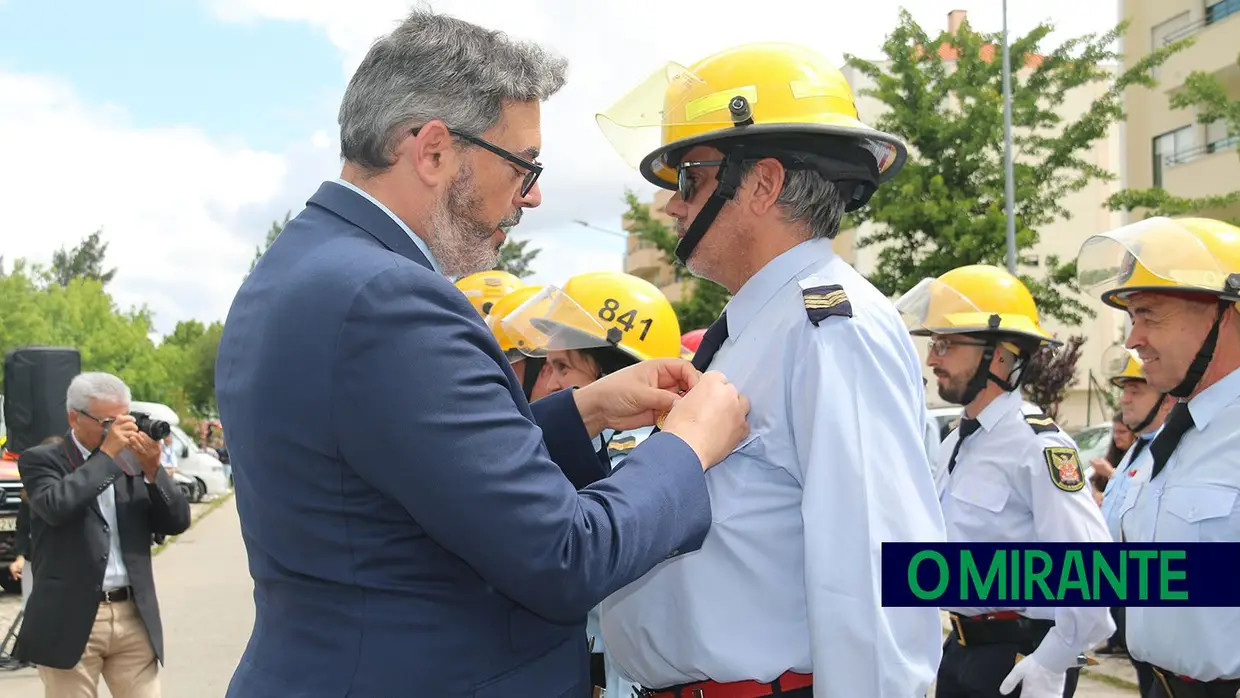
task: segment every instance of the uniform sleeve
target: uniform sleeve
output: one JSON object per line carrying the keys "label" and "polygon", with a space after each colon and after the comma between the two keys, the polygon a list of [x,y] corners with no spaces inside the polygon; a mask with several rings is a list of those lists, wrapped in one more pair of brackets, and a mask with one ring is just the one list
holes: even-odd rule
{"label": "uniform sleeve", "polygon": [[[1031,503],[1037,540],[1047,542],[1108,543],[1112,540],[1100,510],[1089,491],[1075,443],[1061,431],[1042,435],[1034,441],[1032,450],[1024,459],[1030,479]],[[1111,636],[1116,629],[1108,607],[1063,607],[1055,609],[1055,624],[1032,655],[1042,666],[1055,671],[1065,671],[1075,664],[1077,656]],[[1076,461],[1077,481],[1055,474],[1061,471],[1051,463],[1066,456],[1069,449]]]}
{"label": "uniform sleeve", "polygon": [[804,489],[802,509],[805,545],[805,581],[814,675],[815,696],[865,696],[875,698],[903,698],[925,694],[935,675],[941,656],[942,633],[938,608],[883,608],[881,598],[881,544],[886,541],[945,541],[945,529],[923,438],[921,376],[909,376],[905,360],[897,350],[860,335],[856,320],[841,318],[807,329],[789,379],[793,433]]}

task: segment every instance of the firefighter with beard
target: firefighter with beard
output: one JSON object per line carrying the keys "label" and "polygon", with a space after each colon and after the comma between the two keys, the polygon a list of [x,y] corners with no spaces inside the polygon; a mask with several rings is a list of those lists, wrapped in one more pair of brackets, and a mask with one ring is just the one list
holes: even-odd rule
{"label": "firefighter with beard", "polygon": [[[998,543],[1051,542],[1109,542],[1106,525],[1088,489],[1075,442],[1048,417],[1023,399],[1019,389],[1025,363],[1043,346],[1060,344],[1041,326],[1035,300],[1020,280],[997,266],[975,265],[956,268],[936,278],[925,279],[896,301],[914,336],[930,336],[927,364],[936,376],[940,398],[965,407],[959,424],[941,445],[937,465],[940,499],[950,541]],[[1022,698],[1069,698],[1074,692],[1079,673],[1079,655],[1108,638],[1116,628],[1106,608],[997,607],[949,608],[953,629],[944,646],[935,689],[937,698],[998,698],[1020,687]]]}
{"label": "firefighter with beard", "polygon": [[[1085,240],[1077,256],[1078,280],[1082,288],[1098,294],[1104,304],[1127,312],[1132,324],[1125,346],[1139,354],[1148,386],[1177,400],[1156,437],[1132,462],[1136,470],[1118,507],[1122,540],[1129,542],[1240,542],[1240,311],[1240,228],[1214,219],[1153,217]],[[1240,691],[1240,609],[1205,607],[1128,607],[1125,612],[1127,648],[1132,659],[1151,663],[1156,680],[1148,698],[1234,698]]]}
{"label": "firefighter with beard", "polygon": [[[584,386],[642,360],[680,357],[681,350],[679,321],[671,304],[654,285],[636,276],[618,272],[592,272],[569,278],[562,287],[550,286],[539,291],[499,323],[518,349],[528,355],[527,361],[546,361],[546,387],[550,393]],[[637,687],[612,661],[603,643],[597,607],[590,612],[587,623],[587,641],[591,650],[591,678],[597,692],[605,688],[605,696],[629,697]],[[654,431],[652,426],[625,432],[606,430],[599,437],[600,452],[612,470],[618,468],[628,454]]]}

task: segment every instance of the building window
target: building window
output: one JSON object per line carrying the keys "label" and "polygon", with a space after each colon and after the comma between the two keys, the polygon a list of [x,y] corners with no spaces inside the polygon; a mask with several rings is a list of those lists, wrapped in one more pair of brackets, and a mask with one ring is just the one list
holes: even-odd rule
{"label": "building window", "polygon": [[1178,34],[1190,25],[1190,13],[1185,11],[1151,28],[1151,50],[1159,49],[1179,38]]}
{"label": "building window", "polygon": [[1206,144],[1205,149],[1207,153],[1213,153],[1230,148],[1235,146],[1240,139],[1237,135],[1229,133],[1228,123],[1224,120],[1220,120],[1207,125],[1205,130],[1206,138]]}
{"label": "building window", "polygon": [[1153,172],[1153,186],[1162,187],[1162,172],[1164,167],[1170,166],[1188,160],[1195,147],[1195,128],[1191,124],[1160,135],[1152,140]]}
{"label": "building window", "polygon": [[1240,0],[1222,0],[1205,7],[1205,25],[1212,24],[1236,13],[1240,12]]}

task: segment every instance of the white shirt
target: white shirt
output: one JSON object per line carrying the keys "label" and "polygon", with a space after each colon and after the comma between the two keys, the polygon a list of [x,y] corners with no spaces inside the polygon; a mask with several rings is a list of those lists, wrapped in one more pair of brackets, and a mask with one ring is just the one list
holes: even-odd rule
{"label": "white shirt", "polygon": [[[111,591],[129,586],[129,577],[123,558],[119,536],[114,484],[110,484],[96,497],[99,507],[107,526],[109,541],[108,558],[102,585],[103,591]],[[71,431],[73,441],[84,459],[89,458],[91,452],[84,447]]]}
{"label": "white shirt", "polygon": [[[941,500],[949,538],[953,542],[1019,543],[1026,542],[1112,542],[1077,455],[1074,482],[1062,481],[1070,489],[1080,482],[1081,488],[1070,492],[1055,483],[1046,449],[1059,448],[1077,452],[1076,443],[1061,430],[1036,432],[1024,415],[1040,415],[1040,409],[1024,401],[1018,391],[1001,394],[977,415],[980,428],[962,443],[953,472],[947,474],[947,465],[959,438],[959,426],[945,439],[940,450],[938,470],[946,480]],[[967,617],[1000,611],[1015,611],[1028,618],[1053,620],[1055,624],[1032,655],[1046,668],[1060,673],[1075,665],[1077,656],[1110,636],[1116,628],[1107,607],[1040,607],[996,606],[992,607],[950,607],[944,609]]]}
{"label": "white shirt", "polygon": [[[1145,462],[1131,482],[1119,515],[1125,540],[1135,542],[1240,542],[1240,370],[1235,371],[1201,392],[1187,404],[1196,426],[1187,431],[1160,473],[1151,483],[1152,457],[1147,448],[1139,458]],[[1127,644],[1131,656],[1177,674],[1203,681],[1240,678],[1240,608],[1148,607],[1127,608]]]}
{"label": "white shirt", "polygon": [[[815,696],[885,698],[924,696],[940,664],[942,639],[940,617],[936,608],[883,608],[881,601],[880,545],[885,541],[943,541],[945,536],[923,438],[926,410],[919,358],[893,304],[832,251],[829,239],[804,242],[769,262],[743,286],[726,307],[729,336],[708,368],[721,371],[751,403],[749,435],[731,455],[706,473],[713,523],[700,549],[668,560],[602,602],[602,625],[607,651],[627,674],[649,689],[702,680],[769,682],[788,671],[816,674]],[[854,317],[827,317],[816,327],[808,318],[800,283],[810,286],[837,284],[846,292]]]}
{"label": "white shirt", "polygon": [[442,270],[425,241],[411,230],[408,225],[383,204],[368,193],[349,182],[337,178],[334,182],[360,195],[372,203],[391,218],[406,233],[428,260],[435,272],[442,274]]}

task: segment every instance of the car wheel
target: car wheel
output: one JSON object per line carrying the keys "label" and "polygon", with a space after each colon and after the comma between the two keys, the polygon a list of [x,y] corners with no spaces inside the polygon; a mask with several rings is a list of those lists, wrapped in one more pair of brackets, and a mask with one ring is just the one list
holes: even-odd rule
{"label": "car wheel", "polygon": [[188,503],[194,501],[194,495],[197,488],[196,484],[184,483],[177,483],[183,496]]}
{"label": "car wheel", "polygon": [[196,498],[193,502],[198,503],[202,502],[208,491],[206,485],[201,479],[195,478],[196,494]]}

